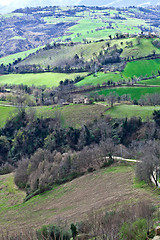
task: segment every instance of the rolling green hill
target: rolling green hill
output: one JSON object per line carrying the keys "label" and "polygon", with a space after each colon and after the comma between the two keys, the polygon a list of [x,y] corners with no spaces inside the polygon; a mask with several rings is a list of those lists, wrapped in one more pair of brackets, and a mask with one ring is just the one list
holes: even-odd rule
{"label": "rolling green hill", "polygon": [[90,85],[95,85],[100,84],[100,85],[104,83],[105,82],[112,81],[116,82],[122,79],[123,79],[123,77],[121,73],[120,72],[108,73],[98,72],[96,75],[94,74],[86,77],[82,80],[80,82],[76,83],[76,87],[77,86],[81,87],[79,86]]}
{"label": "rolling green hill", "polygon": [[[152,43],[155,40],[151,38],[151,39],[142,38],[140,39],[132,38],[134,39],[120,40],[119,41],[119,46],[122,41],[123,43],[122,47],[123,49],[123,53],[122,51],[121,57],[127,57],[131,58],[133,56],[134,58],[138,58],[147,56],[154,53],[152,52],[155,51],[155,54],[160,54],[160,49],[154,46]],[[133,46],[126,44],[128,42],[132,42],[132,44]]]}
{"label": "rolling green hill", "polygon": [[10,63],[12,64],[13,62],[19,58],[23,59],[25,58],[32,53],[36,52],[38,49],[39,48],[34,48],[36,49],[32,49],[27,51],[17,53],[10,55],[9,55],[5,57],[0,58],[0,64],[2,64],[6,65]]}
{"label": "rolling green hill", "polygon": [[[18,66],[29,65],[38,64],[42,66],[42,67],[46,67],[49,65],[52,67],[61,66],[67,64],[65,63],[71,64],[75,61],[74,57],[76,54],[81,57],[83,57],[83,60],[88,61],[92,59],[93,57],[98,55],[100,51],[103,51],[108,48],[106,44],[108,42],[110,46],[109,49],[113,49],[111,48],[116,45],[118,49],[122,47],[123,51],[121,55],[122,58],[132,57],[136,58],[148,56],[148,55],[153,54],[153,50],[156,54],[160,54],[160,49],[156,48],[152,43],[153,39],[140,39],[140,43],[137,42],[139,41],[135,38],[127,38],[125,39],[119,39],[107,40],[100,42],[94,42],[87,44],[79,44],[72,46],[63,46],[62,45],[60,49],[51,49],[43,51],[41,51],[36,54],[25,59],[25,60],[18,64]],[[131,47],[129,43],[127,42],[132,42],[132,46]]]}
{"label": "rolling green hill", "polygon": [[38,64],[42,66],[42,67],[46,67],[49,65],[52,67],[61,66],[66,64],[67,62],[68,64],[75,61],[74,58],[75,55],[82,56],[85,61],[86,61],[90,60],[93,56],[94,53],[98,54],[101,49],[102,51],[102,46],[105,45],[105,42],[96,42],[98,43],[83,44],[79,44],[72,46],[61,46],[61,48],[57,49],[51,49],[43,51],[41,51],[34,55],[29,57],[20,63],[19,62],[18,66],[29,65]]}

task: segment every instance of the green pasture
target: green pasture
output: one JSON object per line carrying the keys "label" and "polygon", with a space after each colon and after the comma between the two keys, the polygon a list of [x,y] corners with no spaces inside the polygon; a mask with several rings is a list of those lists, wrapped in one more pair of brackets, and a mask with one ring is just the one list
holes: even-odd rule
{"label": "green pasture", "polygon": [[[131,58],[133,56],[135,58],[143,57],[147,56],[154,53],[153,52],[154,50],[156,54],[160,54],[160,49],[156,48],[152,43],[152,41],[155,39],[140,39],[140,44],[139,44],[137,39],[136,38],[132,38],[130,39],[124,39],[118,40],[117,45],[118,43],[119,47],[121,42],[123,42],[123,46],[122,44],[121,46],[123,49],[123,51],[121,55],[122,58],[127,57]],[[127,41],[130,42],[132,42],[133,46],[131,47],[126,43]]]}
{"label": "green pasture", "polygon": [[14,112],[16,108],[14,107],[8,107],[0,105],[0,127],[3,127],[4,126],[6,121]]}
{"label": "green pasture", "polygon": [[138,100],[142,97],[140,96],[147,94],[160,93],[160,87],[120,87],[118,88],[107,89],[98,91],[95,92],[99,94],[99,95],[103,95],[107,96],[110,92],[114,92],[118,94],[120,96],[124,95],[125,94],[129,94],[131,95],[131,99],[134,100],[134,99]]}
{"label": "green pasture", "polygon": [[160,85],[160,75],[159,77],[146,80],[143,80],[139,82],[140,84],[149,85]]}
{"label": "green pasture", "polygon": [[105,82],[107,83],[108,81],[112,81],[116,82],[122,79],[123,76],[122,75],[120,72],[108,73],[99,72],[95,75],[93,75],[93,74],[84,78],[84,79],[77,83],[76,85],[80,87],[80,86],[89,85],[95,85],[100,84],[100,85],[104,83]]}
{"label": "green pasture", "polygon": [[0,58],[0,64],[2,64],[6,65],[10,63],[12,64],[13,62],[19,58],[23,59],[27,57],[28,55],[37,51],[39,49],[37,48],[29,50],[22,52],[20,52],[15,54],[9,55],[5,57]]}
{"label": "green pasture", "polygon": [[76,77],[77,76],[84,76],[87,74],[85,73],[75,73],[71,74],[57,73],[53,73],[49,72],[47,73],[28,74],[14,74],[4,75],[0,76],[0,83],[1,85],[6,84],[17,84],[15,85],[21,84],[31,86],[33,85],[38,86],[46,85],[48,87],[56,87],[58,86],[60,81],[62,80],[63,81],[66,79],[70,79],[74,80]]}
{"label": "green pasture", "polygon": [[137,76],[135,77],[146,76],[151,76],[153,74],[157,74],[160,69],[160,59],[155,59],[153,60],[145,60],[135,61],[127,63],[127,64],[123,72],[123,76],[126,77],[132,77]]}
{"label": "green pasture", "polygon": [[154,110],[160,110],[160,106],[155,106],[157,107],[151,106],[145,106],[133,105],[129,105],[123,104],[125,105],[121,105],[115,106],[106,112],[105,114],[109,115],[114,118],[123,118],[128,117],[126,118],[137,117],[141,117],[143,121],[144,120],[147,120],[148,118],[152,118],[152,113],[153,115]]}

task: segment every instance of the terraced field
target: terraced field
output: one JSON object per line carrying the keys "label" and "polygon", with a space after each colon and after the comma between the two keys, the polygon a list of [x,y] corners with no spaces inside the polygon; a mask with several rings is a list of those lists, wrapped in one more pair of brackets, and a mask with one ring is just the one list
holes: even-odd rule
{"label": "terraced field", "polygon": [[[82,42],[84,38],[85,39],[93,41],[93,40],[97,40],[105,38],[108,38],[109,35],[115,36],[116,33],[122,33],[126,32],[130,34],[138,34],[140,31],[139,26],[142,25],[147,27],[148,23],[145,21],[141,19],[136,19],[126,14],[121,14],[122,19],[114,19],[116,14],[118,14],[118,10],[109,9],[107,10],[100,11],[98,10],[93,11],[87,12],[89,11],[80,12],[76,14],[77,25],[75,25],[69,28],[67,32],[67,33],[71,35],[68,37],[70,37],[73,42]],[[47,18],[47,22],[57,22],[57,20],[53,17],[49,18],[51,19]],[[68,36],[66,35],[62,36],[64,37],[59,37],[55,39],[61,39],[63,42]],[[109,21],[113,22],[112,23],[112,27],[109,27]],[[73,22],[73,18],[67,18],[69,22],[72,19]],[[109,14],[107,17],[107,22],[106,19],[106,15],[104,14]],[[99,31],[97,31],[98,28],[103,28]]]}

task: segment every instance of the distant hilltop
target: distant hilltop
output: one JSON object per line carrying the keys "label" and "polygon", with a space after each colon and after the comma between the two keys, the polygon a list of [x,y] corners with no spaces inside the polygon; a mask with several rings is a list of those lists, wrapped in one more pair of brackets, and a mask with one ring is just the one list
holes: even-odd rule
{"label": "distant hilltop", "polygon": [[6,4],[0,4],[0,13],[8,13],[13,11],[18,8],[32,7],[41,6],[69,6],[76,5],[97,6],[107,6],[120,7],[137,6],[160,5],[160,0],[153,0],[149,1],[145,0],[134,0],[134,2],[131,0],[87,0],[33,0],[14,0],[9,3],[5,5]]}

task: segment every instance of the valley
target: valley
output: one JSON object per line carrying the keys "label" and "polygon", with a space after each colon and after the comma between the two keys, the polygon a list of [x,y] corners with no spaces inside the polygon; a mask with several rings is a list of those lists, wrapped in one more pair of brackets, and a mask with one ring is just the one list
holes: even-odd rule
{"label": "valley", "polygon": [[[92,6],[91,1],[80,1],[73,6],[48,6],[42,1],[40,6],[21,8],[16,9],[10,14],[0,14],[0,82],[0,239],[7,240],[114,240],[137,240],[153,239],[155,235],[154,229],[160,224],[159,204],[160,128],[160,65],[159,6],[141,6],[119,7],[120,2],[115,6]],[[87,2],[88,6],[76,5],[83,2]],[[123,159],[131,159],[130,163]]]}

